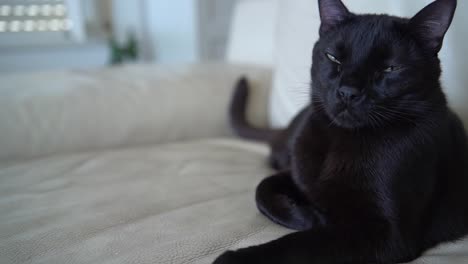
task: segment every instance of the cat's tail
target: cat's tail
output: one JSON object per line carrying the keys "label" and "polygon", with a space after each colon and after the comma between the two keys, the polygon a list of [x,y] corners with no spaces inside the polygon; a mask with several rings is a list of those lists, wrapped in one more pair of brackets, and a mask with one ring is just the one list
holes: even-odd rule
{"label": "cat's tail", "polygon": [[231,100],[229,111],[230,124],[234,132],[239,136],[246,139],[255,140],[265,142],[270,142],[277,133],[281,131],[281,130],[270,129],[266,128],[258,128],[251,125],[248,121],[246,117],[247,101],[248,101],[249,91],[250,87],[248,81],[245,77],[241,77],[237,83]]}

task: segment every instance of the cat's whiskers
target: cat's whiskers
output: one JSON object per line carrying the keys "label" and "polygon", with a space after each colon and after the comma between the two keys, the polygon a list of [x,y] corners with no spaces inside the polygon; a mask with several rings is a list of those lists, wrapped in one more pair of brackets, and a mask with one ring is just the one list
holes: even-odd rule
{"label": "cat's whiskers", "polygon": [[413,124],[417,124],[417,122],[413,119],[407,116],[392,112],[385,109],[381,109],[381,111],[376,111],[376,113],[377,113],[389,121],[399,121],[408,122]]}
{"label": "cat's whiskers", "polygon": [[376,120],[372,112],[370,114],[369,112],[368,118],[368,122],[371,127],[371,128],[375,129],[377,128],[376,126],[378,122]]}
{"label": "cat's whiskers", "polygon": [[386,122],[391,120],[391,118],[383,113],[380,112],[376,110],[372,112],[375,114],[375,115],[378,121],[383,125],[385,125]]}
{"label": "cat's whiskers", "polygon": [[374,112],[376,111],[371,111],[369,114],[370,121],[371,121],[370,123],[373,128],[378,128],[376,127],[383,126],[385,124],[384,120],[383,120],[376,115],[378,114]]}
{"label": "cat's whiskers", "polygon": [[418,118],[425,117],[429,111],[423,110],[422,109],[420,110],[424,112],[420,112],[422,113],[417,112],[418,109],[410,107],[409,106],[404,109],[398,108],[399,109],[394,109],[396,108],[390,106],[386,107],[379,105],[376,106],[376,107],[395,114],[407,117],[413,117]]}
{"label": "cat's whiskers", "polygon": [[319,104],[315,104],[313,109],[317,112],[325,112],[325,107],[323,105]]}
{"label": "cat's whiskers", "polygon": [[[440,109],[437,109],[433,107],[427,108],[420,108],[417,106],[413,105],[409,105],[403,109],[401,109],[401,105],[397,110],[393,107],[388,107],[384,110],[389,111],[395,114],[400,116],[402,115],[414,120],[415,119],[417,119],[426,122],[431,122],[430,120],[430,116],[441,111]],[[379,107],[382,108],[382,106]]]}
{"label": "cat's whiskers", "polygon": [[313,96],[311,100],[312,102],[313,107],[314,105],[314,109],[321,110],[325,110],[325,107],[324,102],[315,96]]}
{"label": "cat's whiskers", "polygon": [[332,127],[332,125],[339,126],[337,122],[336,124],[335,118],[330,118],[331,121],[330,122],[328,125],[328,128]]}
{"label": "cat's whiskers", "polygon": [[392,109],[396,110],[400,109],[401,110],[407,110],[424,111],[429,111],[433,110],[433,107],[428,105],[418,105],[414,103],[405,103],[401,104],[388,106]]}
{"label": "cat's whiskers", "polygon": [[434,105],[430,103],[426,102],[418,101],[410,101],[405,100],[401,101],[394,102],[388,107],[395,108],[404,108],[409,110],[413,110],[428,111],[435,110]]}

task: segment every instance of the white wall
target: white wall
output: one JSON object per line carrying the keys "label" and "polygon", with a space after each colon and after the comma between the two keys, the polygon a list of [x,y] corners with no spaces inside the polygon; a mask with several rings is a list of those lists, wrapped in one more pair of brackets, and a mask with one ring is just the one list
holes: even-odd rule
{"label": "white wall", "polygon": [[86,42],[88,43],[55,45],[35,47],[18,47],[4,48],[0,49],[0,73],[19,72],[38,71],[62,69],[82,69],[102,67],[107,66],[109,62],[109,52],[106,42]]}
{"label": "white wall", "polygon": [[276,34],[278,30],[277,24],[278,4],[280,0],[240,0],[235,8],[235,11],[232,17],[229,39],[227,44],[226,55],[227,61],[235,63],[245,63],[262,65],[271,67],[274,63],[276,42],[281,40],[276,40]]}
{"label": "white wall", "polygon": [[148,23],[148,33],[153,37],[152,49],[158,63],[181,63],[194,62],[198,60],[197,19],[196,21],[197,7],[196,0],[161,1],[147,0],[146,8]]}
{"label": "white wall", "polygon": [[113,13],[114,33],[119,40],[125,39],[129,32],[134,32],[140,43],[141,58],[145,61],[153,61],[159,63],[184,63],[193,62],[198,60],[197,29],[197,22],[196,18],[197,10],[197,0],[179,0],[175,1],[161,0],[113,0]]}
{"label": "white wall", "polygon": [[197,16],[198,24],[199,56],[201,60],[212,61],[219,61],[224,59],[225,57],[231,22],[233,15],[234,7],[236,6],[237,0],[198,0],[198,12]]}
{"label": "white wall", "polygon": [[444,71],[443,78],[447,93],[449,94],[450,100],[453,106],[459,110],[459,112],[464,114],[465,124],[468,124],[468,58],[467,60],[468,52],[468,1],[458,1],[459,10],[454,20],[454,24],[447,37],[443,54],[442,53],[443,59]]}

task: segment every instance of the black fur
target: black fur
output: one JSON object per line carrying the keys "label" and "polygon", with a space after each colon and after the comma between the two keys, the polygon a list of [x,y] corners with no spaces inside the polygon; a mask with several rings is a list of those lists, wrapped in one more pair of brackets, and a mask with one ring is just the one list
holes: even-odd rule
{"label": "black fur", "polygon": [[249,85],[248,80],[243,76],[237,83],[232,97],[229,109],[230,124],[234,132],[241,137],[251,140],[268,142],[271,150],[271,154],[269,159],[269,163],[272,168],[279,170],[289,167],[290,159],[290,155],[289,151],[285,151],[285,143],[288,139],[289,135],[292,134],[296,126],[300,121],[305,111],[296,116],[291,123],[286,129],[265,129],[252,127],[248,122],[246,118],[246,113]]}
{"label": "black fur", "polygon": [[468,148],[465,130],[456,115],[450,111],[439,82],[441,71],[438,55],[444,36],[451,23],[456,6],[456,0],[437,0],[411,19],[406,19],[383,15],[358,15],[350,13],[340,0],[319,0],[322,23],[320,30],[321,37],[314,47],[311,73],[313,90],[310,104],[285,130],[277,132],[280,136],[268,139],[272,145],[272,163],[282,171],[264,180],[257,188],[256,199],[259,210],[274,222],[299,231],[263,245],[227,252],[216,260],[215,264],[235,264],[271,263],[275,264],[378,263],[392,264],[412,261],[429,249],[441,243],[460,239],[468,233]]}
{"label": "black fur", "polygon": [[249,125],[246,116],[245,110],[247,107],[247,102],[249,85],[248,80],[243,76],[236,85],[236,88],[233,94],[229,110],[230,123],[232,127],[234,132],[241,137],[252,140],[263,141],[271,141],[279,131],[278,130],[268,129],[254,128]]}

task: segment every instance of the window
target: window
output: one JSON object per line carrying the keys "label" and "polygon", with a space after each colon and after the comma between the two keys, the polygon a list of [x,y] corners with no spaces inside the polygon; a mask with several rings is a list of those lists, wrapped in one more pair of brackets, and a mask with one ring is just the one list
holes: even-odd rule
{"label": "window", "polygon": [[38,44],[77,41],[83,41],[85,37],[81,12],[81,5],[80,0],[0,0],[0,41],[5,44],[14,45],[27,45],[31,43]]}

